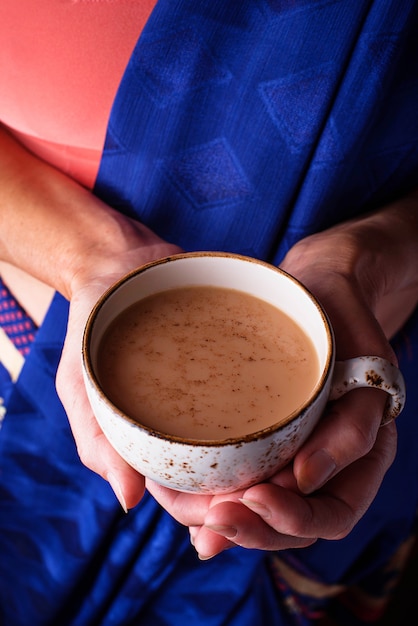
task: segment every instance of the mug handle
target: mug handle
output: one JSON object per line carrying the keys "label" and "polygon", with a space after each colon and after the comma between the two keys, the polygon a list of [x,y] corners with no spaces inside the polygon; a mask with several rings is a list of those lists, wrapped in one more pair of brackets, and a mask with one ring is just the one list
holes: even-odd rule
{"label": "mug handle", "polygon": [[362,356],[342,361],[337,361],[335,364],[331,390],[329,400],[336,400],[352,389],[364,387],[370,387],[380,389],[388,393],[388,398],[382,419],[381,426],[385,425],[397,417],[404,408],[406,398],[404,378],[400,370],[395,366],[385,359],[375,356]]}

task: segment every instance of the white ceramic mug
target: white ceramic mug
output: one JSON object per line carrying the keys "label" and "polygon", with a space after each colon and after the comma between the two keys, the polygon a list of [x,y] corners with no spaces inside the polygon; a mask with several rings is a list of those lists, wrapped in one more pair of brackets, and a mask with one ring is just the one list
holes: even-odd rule
{"label": "white ceramic mug", "polygon": [[[335,363],[335,341],[330,323],[325,312],[309,291],[294,278],[278,268],[251,258],[226,253],[206,252],[181,254],[154,262],[139,268],[121,279],[102,296],[93,309],[86,325],[83,342],[83,370],[87,393],[94,413],[106,437],[122,457],[140,473],[167,487],[181,491],[200,493],[224,493],[247,487],[268,478],[289,462],[313,430],[321,416],[328,400],[336,399],[353,388],[372,387],[382,389],[388,393],[388,401],[382,424],[400,414],[405,401],[404,381],[400,371],[384,359],[374,356],[365,356]],[[320,372],[313,392],[300,407],[279,424],[272,423],[269,427],[245,436],[220,440],[201,441],[168,435],[138,423],[112,404],[101,387],[97,375],[98,349],[104,333],[119,314],[140,299],[165,290],[193,285],[222,287],[241,291],[268,302],[284,312],[297,322],[314,343],[320,365]]]}

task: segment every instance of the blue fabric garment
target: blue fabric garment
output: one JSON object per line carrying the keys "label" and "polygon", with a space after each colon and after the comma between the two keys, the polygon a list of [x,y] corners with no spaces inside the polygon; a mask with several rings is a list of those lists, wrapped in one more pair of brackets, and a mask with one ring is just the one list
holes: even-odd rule
{"label": "blue fabric garment", "polygon": [[[143,221],[163,237],[189,250],[204,249],[235,251],[278,263],[290,245],[305,235],[375,207],[409,190],[418,180],[418,138],[417,11],[413,0],[241,0],[159,0],[133,53],[114,104],[95,192],[116,208]],[[13,626],[178,626],[281,626],[310,623],[309,616],[291,616],[274,589],[264,553],[234,548],[209,562],[199,562],[184,530],[148,496],[129,515],[123,515],[108,484],[80,464],[63,408],[55,392],[54,381],[66,327],[68,304],[56,295],[16,385],[8,387],[7,412],[0,434],[0,626]],[[415,382],[418,348],[418,319],[413,320],[398,336],[397,349],[409,388],[407,407],[399,421],[399,454],[371,508],[351,535],[340,542],[319,542],[306,550],[283,553],[290,563],[295,559],[324,582],[358,582],[372,573],[410,532],[418,499],[417,411],[418,399]],[[408,490],[400,489],[408,474]]]}
{"label": "blue fabric garment", "polygon": [[386,2],[268,0],[263,2],[159,1],[133,54],[114,105],[96,191],[123,212],[138,216],[160,235],[188,249],[232,250],[278,262],[291,244],[304,235],[382,203],[417,183],[416,55],[414,1]]}
{"label": "blue fabric garment", "polygon": [[[240,550],[226,552],[218,561],[200,562],[190,544],[187,531],[173,520],[148,496],[128,516],[123,513],[110,488],[102,479],[82,466],[78,458],[66,416],[55,392],[54,378],[61,351],[67,316],[67,302],[57,295],[48,316],[40,330],[18,382],[7,400],[7,414],[0,437],[0,625],[5,626],[76,626],[141,624],[145,626],[206,624],[216,626],[224,624],[253,626],[253,617],[263,607],[260,618],[265,623],[279,624],[272,587],[261,554]],[[220,580],[219,567],[229,574]]]}

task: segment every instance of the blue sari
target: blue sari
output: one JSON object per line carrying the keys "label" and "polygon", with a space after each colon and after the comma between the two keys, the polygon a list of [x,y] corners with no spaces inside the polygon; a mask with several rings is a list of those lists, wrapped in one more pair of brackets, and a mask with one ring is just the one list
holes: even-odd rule
{"label": "blue sari", "polygon": [[[290,246],[304,236],[377,207],[409,191],[417,183],[418,161],[418,11],[413,0],[241,0],[159,0],[130,59],[112,110],[95,193],[117,209],[143,222],[165,239],[190,250],[207,249],[233,251],[279,263]],[[413,316],[393,342],[408,386],[408,403],[399,421],[399,453],[369,511],[346,539],[336,542],[319,541],[308,549],[271,554],[237,548],[201,563],[189,543],[188,532],[163,511],[148,494],[128,515],[122,513],[109,486],[79,462],[65,413],[53,384],[66,330],[68,303],[57,294],[15,384],[0,375],[1,393],[7,410],[0,434],[0,624],[6,626],[195,626],[309,625],[326,611],[339,625],[361,623],[364,617],[347,612],[351,589],[379,599],[394,569],[384,570],[413,532],[418,499],[417,404],[418,315]]]}

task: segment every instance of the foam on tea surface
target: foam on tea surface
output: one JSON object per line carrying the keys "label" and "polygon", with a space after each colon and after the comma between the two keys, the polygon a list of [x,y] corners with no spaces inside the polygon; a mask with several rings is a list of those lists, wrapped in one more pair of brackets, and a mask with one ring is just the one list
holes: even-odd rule
{"label": "foam on tea surface", "polygon": [[306,401],[318,381],[319,369],[317,354],[311,341],[300,327],[285,314],[266,302],[239,291],[215,287],[199,286],[172,289],[146,298],[133,305],[117,317],[103,337],[98,354],[98,379],[112,403],[132,418],[154,430],[191,439],[219,440],[242,436],[265,428],[283,420]]}

